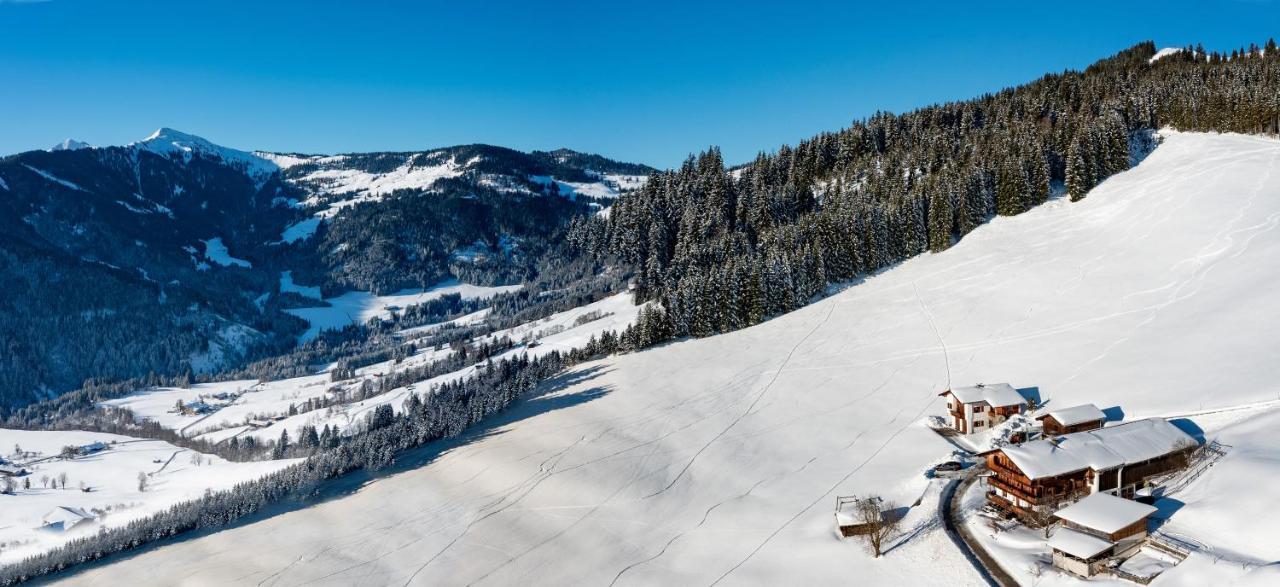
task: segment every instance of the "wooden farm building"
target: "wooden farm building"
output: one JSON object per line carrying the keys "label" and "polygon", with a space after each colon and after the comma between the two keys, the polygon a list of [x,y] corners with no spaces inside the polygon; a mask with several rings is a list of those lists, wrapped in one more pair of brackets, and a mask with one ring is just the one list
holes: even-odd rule
{"label": "wooden farm building", "polygon": [[1067,408],[1052,410],[1034,419],[1042,423],[1043,434],[1047,437],[1102,428],[1106,420],[1105,414],[1093,404],[1086,404]]}
{"label": "wooden farm building", "polygon": [[993,475],[988,478],[988,500],[990,504],[1031,524],[1043,524],[1045,514],[1086,495],[1105,492],[1129,498],[1151,478],[1185,467],[1189,454],[1198,444],[1196,440],[1163,418],[1150,418],[1099,429],[1057,436],[982,453]]}
{"label": "wooden farm building", "polygon": [[1049,539],[1054,566],[1079,576],[1090,577],[1098,573],[1110,558],[1130,556],[1140,548],[1148,535],[1150,516],[1157,510],[1152,506],[1104,493],[1095,493],[1057,512],[1054,516],[1061,524]]}
{"label": "wooden farm building", "polygon": [[1008,383],[988,384],[980,383],[974,386],[953,388],[938,394],[948,399],[948,409],[950,424],[954,429],[963,434],[983,432],[1005,421],[1011,416],[1025,412],[1027,405],[1026,399]]}

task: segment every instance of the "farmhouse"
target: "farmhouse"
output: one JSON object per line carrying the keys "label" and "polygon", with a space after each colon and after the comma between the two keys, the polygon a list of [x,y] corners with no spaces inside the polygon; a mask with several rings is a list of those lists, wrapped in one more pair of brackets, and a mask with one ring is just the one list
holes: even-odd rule
{"label": "farmhouse", "polygon": [[1034,419],[1041,422],[1044,436],[1053,436],[1102,428],[1106,420],[1105,414],[1092,403],[1067,408],[1052,410]]}
{"label": "farmhouse", "polygon": [[1081,496],[1103,492],[1129,498],[1152,478],[1185,467],[1191,451],[1198,445],[1196,440],[1163,418],[1150,418],[1090,431],[1071,433],[982,453],[993,476],[988,478],[988,501],[994,507],[1034,524],[1041,515]]}
{"label": "farmhouse", "polygon": [[1027,406],[1026,399],[1008,383],[988,384],[980,383],[974,386],[952,388],[938,395],[948,398],[948,409],[952,427],[963,434],[982,432],[1005,421],[1011,416],[1022,413]]}
{"label": "farmhouse", "polygon": [[1130,556],[1139,549],[1148,535],[1149,517],[1157,510],[1152,506],[1103,493],[1095,493],[1057,512],[1053,517],[1062,523],[1050,539],[1054,566],[1079,576],[1088,577],[1098,573],[1108,558]]}

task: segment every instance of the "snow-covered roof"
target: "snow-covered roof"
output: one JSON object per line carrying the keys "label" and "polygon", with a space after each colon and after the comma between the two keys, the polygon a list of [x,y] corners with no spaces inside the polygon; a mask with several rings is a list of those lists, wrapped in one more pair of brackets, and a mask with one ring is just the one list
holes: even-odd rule
{"label": "snow-covered roof", "polygon": [[93,520],[95,516],[79,508],[64,506],[59,506],[46,513],[41,519],[42,523],[46,525],[57,524],[62,523],[64,528],[69,528],[74,525],[87,520]]}
{"label": "snow-covered roof", "polygon": [[1078,525],[1108,534],[1116,532],[1145,518],[1156,511],[1156,507],[1105,493],[1094,493],[1075,503],[1062,509],[1055,513],[1056,517]]}
{"label": "snow-covered roof", "polygon": [[1012,460],[1022,472],[1032,479],[1051,477],[1085,469],[1104,470],[1127,464],[1140,462],[1166,455],[1183,446],[1197,444],[1195,439],[1162,418],[1150,418],[1090,431],[1078,432],[1003,448],[1002,452]]}
{"label": "snow-covered roof", "polygon": [[1052,417],[1058,422],[1064,426],[1069,426],[1082,423],[1107,419],[1105,414],[1093,404],[1085,404],[1067,408],[1052,410],[1037,418],[1037,420],[1047,417]]}
{"label": "snow-covered roof", "polygon": [[1025,404],[1026,400],[1009,383],[985,384],[980,383],[974,386],[953,388],[948,391],[962,403],[967,404],[981,402],[985,402],[993,407],[1001,407]]}
{"label": "snow-covered roof", "polygon": [[1101,553],[1114,546],[1114,543],[1091,535],[1068,528],[1058,528],[1048,541],[1048,545],[1053,549],[1064,552],[1081,559],[1089,559]]}

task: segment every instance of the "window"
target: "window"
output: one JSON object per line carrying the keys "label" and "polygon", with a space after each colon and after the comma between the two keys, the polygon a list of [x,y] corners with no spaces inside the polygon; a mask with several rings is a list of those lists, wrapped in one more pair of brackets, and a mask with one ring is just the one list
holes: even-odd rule
{"label": "window", "polygon": [[975,405],[973,409],[974,413],[980,413],[984,411],[984,406],[982,405]]}
{"label": "window", "polygon": [[977,421],[973,423],[974,428],[984,427],[985,423],[981,421]]}

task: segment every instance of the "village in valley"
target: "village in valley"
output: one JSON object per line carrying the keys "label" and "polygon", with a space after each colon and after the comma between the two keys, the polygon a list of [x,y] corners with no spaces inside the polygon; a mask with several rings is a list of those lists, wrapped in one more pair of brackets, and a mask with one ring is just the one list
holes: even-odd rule
{"label": "village in valley", "polygon": [[[1038,387],[1018,389],[1007,383],[980,384],[951,388],[939,394],[946,402],[946,416],[930,418],[930,425],[956,447],[956,459],[936,465],[926,474],[950,480],[939,507],[948,532],[975,565],[983,567],[992,581],[1001,585],[1022,583],[1013,575],[1038,579],[1049,573],[1082,580],[1097,578],[1118,579],[1145,585],[1186,559],[1195,545],[1159,530],[1182,505],[1171,495],[1208,471],[1231,447],[1205,437],[1193,419],[1151,417],[1124,421],[1121,405],[1104,410],[1093,404],[1062,406],[1041,399]],[[878,497],[837,497],[836,520],[841,537],[864,537],[877,558],[883,552],[882,543],[900,531],[897,522],[908,509],[887,505]],[[1011,564],[1021,565],[1015,574],[1004,569]]]}

